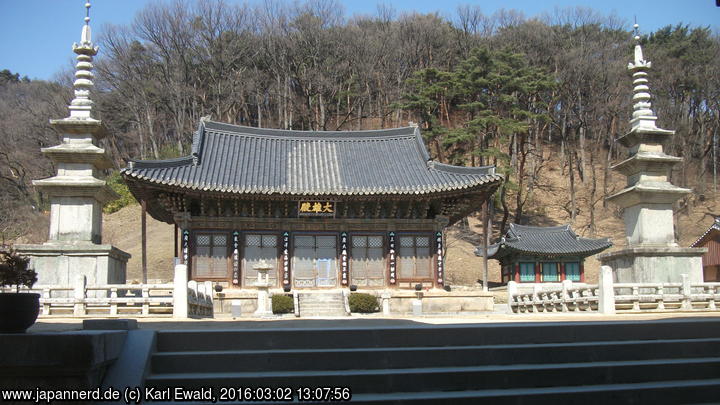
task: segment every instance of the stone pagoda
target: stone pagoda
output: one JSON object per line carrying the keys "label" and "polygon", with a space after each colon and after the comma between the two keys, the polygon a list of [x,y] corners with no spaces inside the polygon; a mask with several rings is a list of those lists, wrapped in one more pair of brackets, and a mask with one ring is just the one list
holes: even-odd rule
{"label": "stone pagoda", "polygon": [[683,159],[664,153],[664,146],[675,132],[656,127],[657,118],[651,108],[651,97],[646,70],[651,67],[651,62],[644,59],[636,26],[634,61],[628,64],[628,68],[632,73],[634,89],[633,101],[634,107],[630,132],[616,140],[629,149],[629,157],[611,168],[627,176],[627,187],[606,199],[622,208],[626,228],[627,248],[598,256],[602,264],[612,267],[615,281],[620,282],[681,282],[681,274],[688,274],[691,282],[702,282],[702,264],[701,257],[705,249],[679,247],[675,240],[673,216],[673,203],[692,191],[688,189],[678,187],[669,182],[669,174],[672,167]]}
{"label": "stone pagoda", "polygon": [[33,266],[38,273],[38,284],[68,285],[75,282],[78,277],[86,276],[88,284],[125,283],[126,264],[130,255],[110,245],[102,245],[102,205],[119,197],[107,185],[105,181],[96,177],[100,171],[112,167],[112,162],[103,149],[96,145],[108,133],[100,120],[91,117],[93,103],[90,96],[93,85],[92,61],[99,49],[92,44],[88,2],[86,6],[86,16],[79,44],[73,44],[73,50],[77,55],[77,60],[74,87],[74,98],[69,106],[70,116],[64,119],[50,120],[51,125],[62,134],[62,144],[40,150],[56,163],[57,171],[56,176],[33,181],[34,186],[48,197],[51,205],[49,240],[41,245],[17,245],[18,252],[31,257]]}

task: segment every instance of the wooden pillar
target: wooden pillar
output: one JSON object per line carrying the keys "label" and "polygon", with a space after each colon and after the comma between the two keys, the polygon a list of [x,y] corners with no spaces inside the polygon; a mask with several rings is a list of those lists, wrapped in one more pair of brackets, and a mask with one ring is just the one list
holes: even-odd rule
{"label": "wooden pillar", "polygon": [[142,270],[142,283],[145,284],[147,283],[147,233],[146,229],[147,215],[147,205],[146,200],[143,199],[141,202],[141,248]]}
{"label": "wooden pillar", "polygon": [[514,274],[514,278],[515,282],[520,283],[520,266],[519,262],[515,262],[513,266],[515,270]]}
{"label": "wooden pillar", "polygon": [[174,225],[174,256],[175,258],[179,258],[179,252],[178,245],[179,247],[178,232],[178,226],[176,222]]}
{"label": "wooden pillar", "polygon": [[581,259],[579,263],[580,281],[584,283],[585,282],[584,263],[584,259]]}
{"label": "wooden pillar", "polygon": [[558,262],[558,267],[559,277],[560,281],[564,281],[566,278],[565,267],[565,263],[561,261]]}
{"label": "wooden pillar", "polygon": [[541,263],[538,261],[536,261],[535,264],[535,281],[536,283],[540,283],[541,281],[541,270],[542,272]]}
{"label": "wooden pillar", "polygon": [[484,265],[483,270],[483,291],[488,291],[489,266],[488,251],[489,244],[491,243],[491,237],[490,233],[492,228],[491,223],[492,218],[491,214],[492,204],[492,200],[488,200],[484,205],[484,238],[483,242],[485,255],[484,253],[483,262]]}

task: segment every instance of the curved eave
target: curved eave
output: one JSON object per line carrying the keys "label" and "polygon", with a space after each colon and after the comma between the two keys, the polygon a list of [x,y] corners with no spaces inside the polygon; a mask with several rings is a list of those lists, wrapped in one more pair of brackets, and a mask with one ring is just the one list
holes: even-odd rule
{"label": "curved eave", "polygon": [[543,252],[520,249],[504,244],[498,249],[497,253],[488,258],[499,260],[510,255],[523,255],[543,257],[551,258],[580,256],[580,257],[585,258],[599,253],[611,247],[612,243],[608,242],[606,246],[586,250],[569,252]]}
{"label": "curved eave", "polygon": [[397,189],[392,189],[385,187],[350,189],[304,190],[293,190],[289,188],[241,187],[231,185],[179,182],[173,179],[160,179],[141,174],[128,167],[120,171],[125,176],[147,183],[170,187],[188,191],[215,192],[237,195],[249,194],[253,195],[288,195],[301,197],[306,196],[324,196],[328,195],[347,196],[380,196],[384,195],[403,196],[417,195],[422,196],[446,192],[465,191],[471,191],[476,188],[495,183],[499,184],[504,176],[497,174],[490,174],[474,175],[474,179],[461,179],[441,185],[420,185],[413,187],[404,187]]}
{"label": "curved eave", "polygon": [[699,238],[689,247],[695,248],[698,247],[704,247],[708,240],[717,235],[720,234],[720,230],[717,223],[715,223]]}

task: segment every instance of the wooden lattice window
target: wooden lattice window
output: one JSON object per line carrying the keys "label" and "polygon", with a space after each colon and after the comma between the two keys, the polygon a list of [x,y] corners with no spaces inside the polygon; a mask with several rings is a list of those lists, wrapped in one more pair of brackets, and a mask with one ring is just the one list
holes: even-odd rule
{"label": "wooden lattice window", "polygon": [[568,280],[575,281],[579,282],[581,280],[580,273],[580,266],[578,262],[566,262],[564,264],[565,274],[565,278]]}
{"label": "wooden lattice window", "polygon": [[228,235],[224,233],[196,233],[194,238],[195,246],[195,253],[192,259],[193,263],[193,279],[225,279],[229,278],[229,264]]}
{"label": "wooden lattice window", "polygon": [[535,282],[535,263],[529,262],[519,262],[520,272],[520,282]]}
{"label": "wooden lattice window", "polygon": [[353,235],[351,241],[351,277],[352,283],[359,286],[378,287],[384,286],[385,281],[386,266],[384,256],[384,250],[383,237],[378,235]]}
{"label": "wooden lattice window", "polygon": [[431,236],[399,236],[398,265],[398,278],[406,280],[423,280],[432,279],[432,270],[430,242]]}
{"label": "wooden lattice window", "polygon": [[257,270],[252,268],[262,260],[264,260],[274,268],[268,274],[271,285],[277,285],[278,263],[278,236],[270,234],[246,234],[244,239],[243,252],[243,263],[244,285],[252,287],[257,280]]}
{"label": "wooden lattice window", "polygon": [[558,264],[554,262],[543,262],[542,265],[542,282],[554,282],[559,281]]}

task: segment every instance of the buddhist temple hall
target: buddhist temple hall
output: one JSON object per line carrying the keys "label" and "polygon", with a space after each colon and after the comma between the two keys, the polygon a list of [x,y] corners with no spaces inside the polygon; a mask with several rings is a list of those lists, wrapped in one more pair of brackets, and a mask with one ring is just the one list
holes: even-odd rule
{"label": "buddhist temple hall", "polygon": [[284,290],[339,288],[354,286],[362,288],[413,288],[419,283],[425,288],[442,288],[445,282],[443,229],[482,207],[503,180],[493,167],[460,167],[431,161],[417,126],[382,130],[322,132],[266,129],[232,125],[202,119],[194,136],[191,154],[185,157],[155,161],[130,161],[122,173],[132,193],[155,219],[176,225],[177,259],[188,265],[189,277],[194,280],[210,281],[228,288],[252,288],[258,274],[253,268],[263,259],[272,266],[270,277],[273,286]]}

